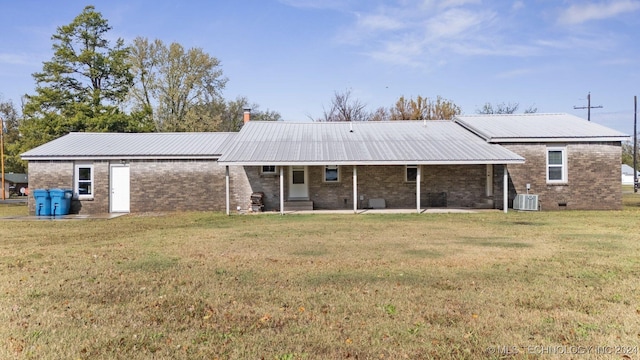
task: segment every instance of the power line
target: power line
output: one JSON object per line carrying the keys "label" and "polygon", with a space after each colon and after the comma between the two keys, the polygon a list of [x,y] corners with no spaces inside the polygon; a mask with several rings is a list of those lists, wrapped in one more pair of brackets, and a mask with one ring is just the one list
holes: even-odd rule
{"label": "power line", "polygon": [[603,108],[603,106],[601,105],[595,106],[591,106],[591,98],[590,91],[587,96],[587,100],[588,104],[585,108],[585,106],[580,107],[576,106],[574,106],[574,109],[587,109],[588,111],[588,121],[590,121],[590,116],[592,107],[593,108]]}

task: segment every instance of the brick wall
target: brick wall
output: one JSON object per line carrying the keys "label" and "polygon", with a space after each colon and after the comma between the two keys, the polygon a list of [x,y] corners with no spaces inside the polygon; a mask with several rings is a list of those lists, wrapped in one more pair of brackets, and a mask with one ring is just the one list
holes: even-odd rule
{"label": "brick wall", "polygon": [[[225,211],[226,205],[225,176],[225,167],[209,160],[154,160],[150,161],[130,161],[130,212],[172,211],[181,210]],[[29,189],[73,188],[74,161],[29,161]],[[92,163],[94,167],[94,198],[90,200],[72,200],[71,213],[109,213],[109,161],[96,161]],[[248,186],[243,186],[243,167],[230,167],[231,179],[231,208],[235,209],[242,201],[248,205],[250,192],[246,195]],[[29,210],[32,214],[36,211],[32,190],[29,200]],[[234,186],[238,186],[239,192],[234,192]]]}
{"label": "brick wall", "polygon": [[[542,210],[555,210],[574,209],[595,210],[622,209],[622,193],[620,181],[621,147],[619,142],[608,142],[606,143],[590,143],[548,144],[539,143],[535,144],[502,144],[507,148],[522,156],[526,159],[524,164],[508,165],[509,176],[516,193],[522,194],[526,193],[526,183],[531,185],[530,194],[539,194]],[[565,145],[567,154],[567,162],[568,180],[566,184],[548,184],[546,180],[546,167],[547,145],[557,147]],[[511,192],[509,201],[513,201],[515,194]]]}
{"label": "brick wall", "polygon": [[[28,168],[30,193],[28,203],[28,209],[31,214],[35,213],[35,200],[33,197],[33,190],[40,189],[50,189],[54,188],[73,189],[74,165],[74,161],[29,161]],[[105,213],[109,211],[108,203],[109,185],[108,181],[109,167],[109,163],[105,161],[98,161],[92,163],[94,167],[94,199],[79,201],[75,199],[72,202],[70,211],[73,213]]]}
{"label": "brick wall", "polygon": [[131,212],[170,211],[183,210],[208,211],[222,211],[226,208],[225,168],[210,160],[151,160],[147,161],[130,161],[131,207]]}

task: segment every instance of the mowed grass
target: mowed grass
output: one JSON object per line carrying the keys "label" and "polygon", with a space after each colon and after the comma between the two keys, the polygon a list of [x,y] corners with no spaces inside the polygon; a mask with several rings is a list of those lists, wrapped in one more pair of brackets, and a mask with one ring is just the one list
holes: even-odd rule
{"label": "mowed grass", "polygon": [[126,216],[111,220],[65,221],[0,221],[0,359],[285,359],[527,359],[550,358],[540,348],[570,351],[579,347],[602,346],[626,352],[610,357],[592,350],[584,355],[562,355],[558,358],[620,358],[627,353],[634,360],[640,341],[640,195],[626,194],[624,211],[518,212],[503,213],[395,215],[286,215],[226,216],[216,213],[181,213]]}

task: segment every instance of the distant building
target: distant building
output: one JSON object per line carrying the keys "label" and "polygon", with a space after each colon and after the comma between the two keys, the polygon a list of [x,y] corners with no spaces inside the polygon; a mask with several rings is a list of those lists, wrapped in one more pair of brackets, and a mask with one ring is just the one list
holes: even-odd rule
{"label": "distant building", "polygon": [[[622,164],[621,166],[621,170],[622,184],[625,185],[633,185],[634,183],[634,178],[633,174],[634,168],[626,164]],[[637,172],[637,178],[640,177],[640,172]]]}
{"label": "distant building", "polygon": [[5,184],[5,188],[6,194],[15,195],[21,195],[25,196],[28,195],[28,178],[26,174],[18,173],[4,173]]}

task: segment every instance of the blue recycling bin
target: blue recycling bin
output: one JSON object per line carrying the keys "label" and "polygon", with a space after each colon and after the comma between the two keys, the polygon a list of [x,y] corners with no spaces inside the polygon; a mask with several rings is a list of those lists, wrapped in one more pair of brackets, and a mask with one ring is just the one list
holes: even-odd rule
{"label": "blue recycling bin", "polygon": [[68,215],[70,210],[71,200],[73,192],[69,189],[53,189],[49,190],[51,206],[51,215],[55,216],[59,216]]}
{"label": "blue recycling bin", "polygon": [[51,216],[51,201],[49,191],[45,189],[37,189],[32,192],[35,199],[35,214],[38,216]]}

